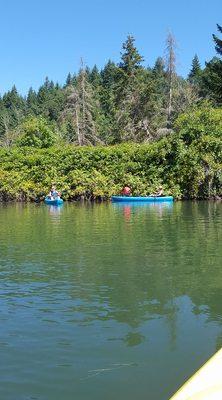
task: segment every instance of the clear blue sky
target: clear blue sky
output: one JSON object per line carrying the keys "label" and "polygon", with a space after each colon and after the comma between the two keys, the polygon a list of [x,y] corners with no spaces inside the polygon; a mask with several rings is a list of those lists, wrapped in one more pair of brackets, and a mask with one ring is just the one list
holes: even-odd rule
{"label": "clear blue sky", "polygon": [[63,84],[69,71],[74,72],[79,69],[80,60],[81,56],[90,67],[96,64],[101,67],[110,59],[119,62],[121,46],[127,35],[131,34],[135,36],[138,49],[145,59],[145,65],[152,65],[157,57],[163,55],[164,46],[167,30],[170,28],[176,37],[178,45],[178,71],[182,76],[188,73],[193,55],[197,53],[202,64],[215,55],[214,46],[212,40],[212,33],[216,31],[216,23],[222,24],[222,0],[90,0],[7,0],[1,2],[1,12],[0,35],[1,39],[0,90],[1,94],[15,84],[20,92],[25,94],[29,87],[38,88],[46,76]]}

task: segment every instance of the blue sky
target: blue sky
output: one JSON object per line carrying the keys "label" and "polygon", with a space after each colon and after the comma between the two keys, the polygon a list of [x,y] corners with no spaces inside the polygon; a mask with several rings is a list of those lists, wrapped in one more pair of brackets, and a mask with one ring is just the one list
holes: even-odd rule
{"label": "blue sky", "polygon": [[178,44],[178,60],[177,69],[180,74],[184,76],[188,73],[193,55],[197,53],[202,64],[214,56],[215,52],[211,34],[216,31],[216,23],[222,24],[222,0],[96,0],[92,1],[88,0],[1,0],[1,9],[0,33],[1,41],[0,86],[1,94],[15,84],[19,91],[25,94],[29,87],[38,88],[46,76],[63,84],[69,71],[74,72],[78,70],[81,56],[90,67],[96,64],[101,68],[110,58],[118,63],[120,56],[121,46],[127,35],[131,34],[135,36],[138,49],[145,59],[145,64],[152,66],[157,57],[163,55],[165,38],[169,28],[173,31]]}

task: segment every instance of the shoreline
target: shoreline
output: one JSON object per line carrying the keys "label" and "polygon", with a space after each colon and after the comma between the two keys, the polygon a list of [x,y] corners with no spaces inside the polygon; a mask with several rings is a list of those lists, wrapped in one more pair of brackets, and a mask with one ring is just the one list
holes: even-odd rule
{"label": "shoreline", "polygon": [[[112,202],[111,198],[101,199],[97,198],[93,199],[88,198],[77,198],[75,199],[63,199],[65,204],[66,203],[91,203],[93,204],[112,203]],[[174,198],[173,202],[183,202],[187,201],[192,202],[198,202],[205,201],[218,202],[222,201],[222,196],[214,196],[216,197],[210,196],[212,197],[200,198]],[[44,204],[44,197],[43,199],[37,200],[12,199],[4,200],[0,199],[0,204]]]}

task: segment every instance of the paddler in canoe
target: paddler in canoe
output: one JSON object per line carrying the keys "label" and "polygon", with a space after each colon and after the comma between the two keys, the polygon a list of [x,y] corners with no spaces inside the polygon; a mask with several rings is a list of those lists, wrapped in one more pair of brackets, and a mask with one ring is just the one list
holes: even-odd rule
{"label": "paddler in canoe", "polygon": [[156,193],[150,196],[159,197],[163,197],[164,195],[163,187],[161,186],[160,185]]}
{"label": "paddler in canoe", "polygon": [[58,190],[57,192],[55,185],[53,185],[49,193],[45,198],[44,202],[49,205],[59,205],[63,203],[63,200],[61,198],[61,194]]}
{"label": "paddler in canoe", "polygon": [[[159,186],[158,191],[153,194],[150,195],[150,197],[163,197],[164,195],[163,187],[161,186]],[[126,186],[122,189],[121,194],[123,196],[127,196],[127,197],[131,195],[131,188],[128,186]]]}
{"label": "paddler in canoe", "polygon": [[121,195],[126,196],[130,196],[131,194],[131,190],[129,186],[126,186],[122,189],[121,194]]}
{"label": "paddler in canoe", "polygon": [[54,200],[58,195],[58,193],[55,186],[53,184],[48,195],[46,196],[52,200]]}
{"label": "paddler in canoe", "polygon": [[47,198],[52,199],[50,200],[60,199],[61,195],[61,192],[60,192],[56,190],[56,186],[54,184],[51,188],[51,189],[48,195],[47,194]]}

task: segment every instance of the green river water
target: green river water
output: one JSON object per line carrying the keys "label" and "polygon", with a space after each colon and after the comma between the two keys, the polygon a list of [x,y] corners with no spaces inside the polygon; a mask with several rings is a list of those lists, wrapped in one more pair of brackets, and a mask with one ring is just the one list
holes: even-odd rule
{"label": "green river water", "polygon": [[185,202],[170,205],[164,204],[132,205],[104,204],[96,205],[66,204],[57,208],[44,205],[7,204],[0,207],[0,400],[167,400],[186,379],[210,356],[222,346],[222,224],[222,202]]}

